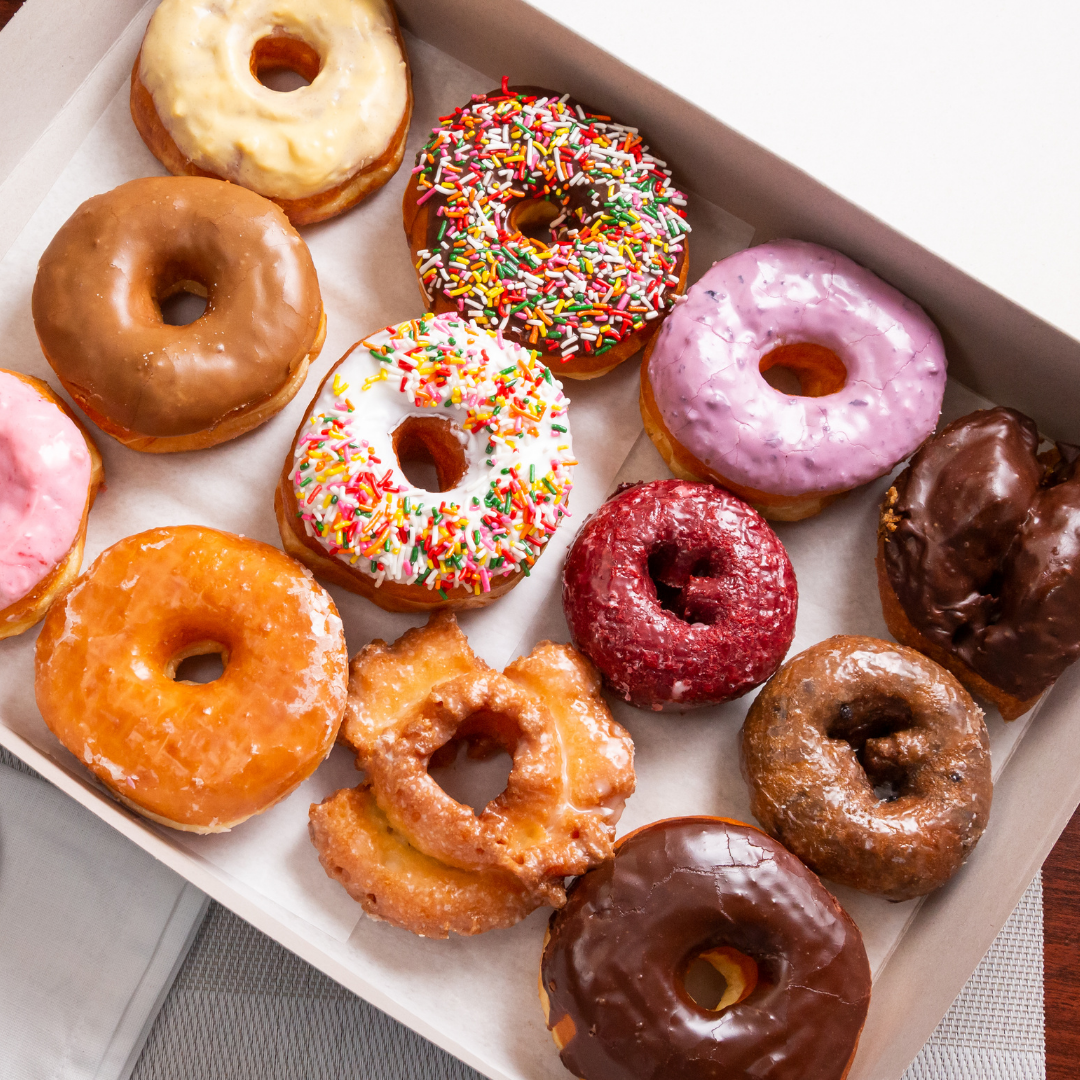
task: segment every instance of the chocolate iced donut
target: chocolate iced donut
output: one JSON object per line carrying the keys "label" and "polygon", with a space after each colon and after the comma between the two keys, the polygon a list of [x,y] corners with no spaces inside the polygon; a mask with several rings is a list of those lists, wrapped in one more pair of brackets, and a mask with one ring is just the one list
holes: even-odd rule
{"label": "chocolate iced donut", "polygon": [[797,585],[786,551],[768,524],[745,502],[713,485],[666,479],[621,489],[586,522],[570,549],[564,571],[563,605],[574,643],[600,670],[610,688],[639,708],[679,710],[723,702],[740,696],[770,677],[782,660],[793,638],[797,607]]}
{"label": "chocolate iced donut", "polygon": [[[231,183],[199,177],[155,177],[134,180],[84,202],[61,228],[41,257],[32,299],[34,321],[43,352],[65,388],[98,427],[134,449],[151,452],[183,451],[214,445],[242,434],[275,415],[295,395],[322,344],[326,326],[317,276],[307,246],[276,205]],[[202,316],[185,326],[164,323],[160,302],[181,291],[205,296],[208,304]]]}
{"label": "chocolate iced donut", "polygon": [[817,873],[841,884],[899,901],[922,895],[944,884],[972,851],[987,824],[992,790],[988,736],[980,709],[951,674],[914,650],[868,637],[836,636],[814,646],[787,662],[754,700],[742,731],[743,770],[751,792],[751,811],[764,828]]}
{"label": "chocolate iced donut", "polygon": [[[568,1070],[584,1080],[698,1080],[703,1077],[753,1077],[757,1080],[842,1080],[853,1057],[868,1008],[871,986],[869,965],[858,928],[813,874],[779,844],[749,825],[717,818],[691,817],[660,821],[628,835],[617,845],[614,857],[575,881],[565,907],[552,916],[541,964],[540,993],[550,1030]],[[701,959],[724,973],[728,988],[714,1009],[703,1006],[687,990],[687,973]]]}
{"label": "chocolate iced donut", "polygon": [[921,448],[887,494],[883,504],[877,565],[883,608],[889,630],[898,640],[923,652],[953,672],[968,689],[993,701],[1007,721],[1024,713],[1080,654],[1080,468],[1074,447],[1038,455],[1040,438],[1034,421],[1013,409],[995,408],[961,417]]}

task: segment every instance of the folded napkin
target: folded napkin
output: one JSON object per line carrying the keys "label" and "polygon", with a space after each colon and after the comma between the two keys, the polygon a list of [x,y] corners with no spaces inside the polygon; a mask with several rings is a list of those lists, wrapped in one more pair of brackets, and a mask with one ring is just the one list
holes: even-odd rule
{"label": "folded napkin", "polygon": [[152,1023],[205,913],[207,901],[202,893],[43,780],[18,769],[15,759],[0,749],[0,1072],[6,1080],[122,1080],[130,1075]]}

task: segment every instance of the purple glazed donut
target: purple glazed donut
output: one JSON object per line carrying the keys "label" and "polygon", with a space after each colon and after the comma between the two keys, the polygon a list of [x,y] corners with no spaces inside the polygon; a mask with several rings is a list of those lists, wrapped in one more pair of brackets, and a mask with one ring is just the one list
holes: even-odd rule
{"label": "purple glazed donut", "polygon": [[621,488],[582,528],[569,551],[564,571],[563,606],[574,644],[599,668],[608,686],[638,708],[678,710],[719,703],[741,696],[773,675],[792,642],[797,612],[797,585],[787,553],[769,525],[744,501],[711,485],[671,479]]}

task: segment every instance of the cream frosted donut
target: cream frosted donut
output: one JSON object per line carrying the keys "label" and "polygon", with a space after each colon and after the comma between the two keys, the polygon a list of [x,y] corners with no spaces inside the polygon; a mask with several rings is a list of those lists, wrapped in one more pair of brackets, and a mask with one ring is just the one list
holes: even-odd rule
{"label": "cream frosted donut", "polygon": [[[275,505],[285,549],[323,575],[391,610],[483,606],[526,577],[567,510],[574,461],[562,387],[534,353],[451,315],[429,316],[382,330],[359,343],[328,374],[309,409],[285,463]],[[404,474],[399,462],[421,457],[433,461],[438,475],[438,493],[416,486]]]}
{"label": "cream frosted donut", "polygon": [[19,373],[0,370],[0,639],[20,633],[40,620],[56,595],[74,579],[80,569],[87,516],[103,476],[101,459],[91,439],[45,383]]}
{"label": "cream frosted donut", "polygon": [[[388,180],[400,163],[412,103],[409,74],[392,4],[382,0],[163,0],[151,19],[132,76],[132,115],[146,143],[172,172],[199,172],[235,182],[279,202],[296,225],[335,214]],[[310,79],[310,85],[288,92],[278,92],[259,82],[258,71],[279,66],[294,68]]]}
{"label": "cream frosted donut", "polygon": [[[796,240],[779,240],[737,253],[711,267],[669,316],[643,369],[642,410],[650,434],[677,474],[720,483],[744,497],[768,517],[794,520],[815,513],[839,494],[879,477],[914,451],[933,430],[939,415],[946,376],[946,361],[940,334],[920,307],[854,261],[826,248]],[[768,383],[763,373],[773,366],[787,368],[801,378],[801,392],[782,392]]]}

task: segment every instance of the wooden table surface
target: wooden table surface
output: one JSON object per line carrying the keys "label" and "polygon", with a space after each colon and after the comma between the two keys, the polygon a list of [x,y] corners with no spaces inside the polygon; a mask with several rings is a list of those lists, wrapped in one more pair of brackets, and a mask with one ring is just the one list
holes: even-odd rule
{"label": "wooden table surface", "polygon": [[[1046,1025],[1046,1080],[1074,1080],[1080,1071],[1080,921],[1080,811],[1078,809],[1043,866],[1044,912],[1044,990]],[[0,30],[4,26],[24,0],[0,0]]]}

